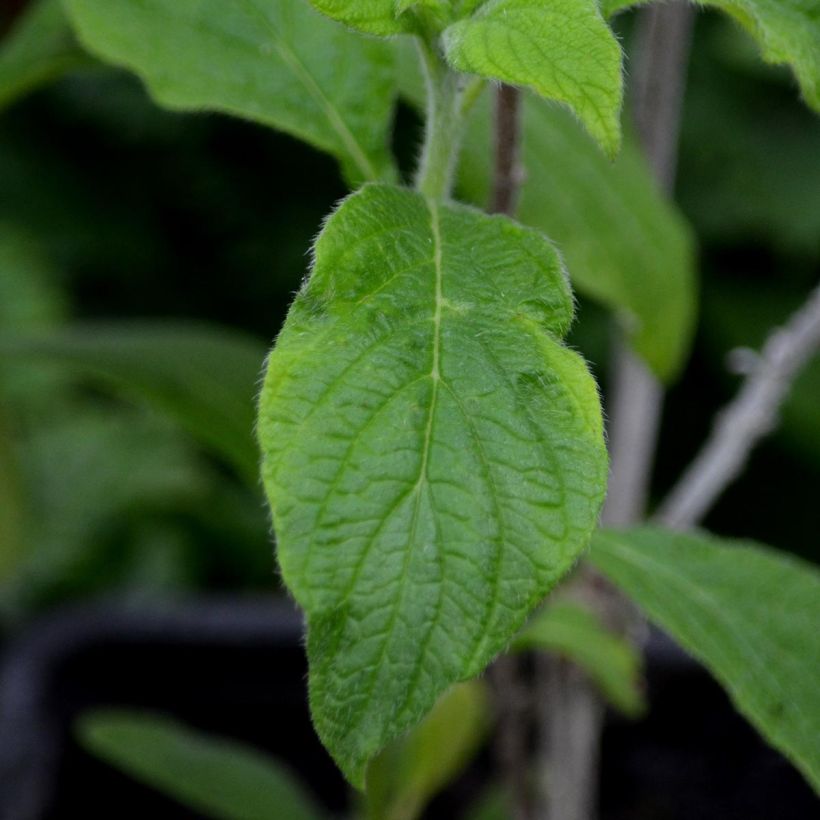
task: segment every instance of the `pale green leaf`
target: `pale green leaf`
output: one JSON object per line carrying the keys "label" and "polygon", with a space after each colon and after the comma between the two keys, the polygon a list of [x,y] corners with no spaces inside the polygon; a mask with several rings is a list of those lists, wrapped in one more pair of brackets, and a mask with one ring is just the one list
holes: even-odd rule
{"label": "pale green leaf", "polygon": [[[389,36],[413,31],[415,27],[415,18],[405,13],[414,3],[397,0],[310,0],[311,4],[325,15],[350,27],[366,33],[381,36]],[[436,0],[424,0],[426,4]]]}
{"label": "pale green leaf", "polygon": [[[766,61],[775,64],[786,64],[791,65],[807,105],[820,112],[820,4],[815,0],[699,0],[699,4],[716,8],[725,12],[741,24],[756,40]],[[623,9],[636,5],[635,0],[602,0],[602,10],[607,17]]]}
{"label": "pale green leaf", "polygon": [[72,69],[91,62],[91,58],[78,46],[63,10],[61,0],[35,0],[23,12],[12,29],[0,43],[0,110],[27,93]]}
{"label": "pale green leaf", "polygon": [[129,68],[141,76],[158,102],[170,108],[189,111],[212,110],[235,115],[283,130],[337,157],[351,182],[392,177],[394,173],[387,146],[393,104],[394,68],[388,44],[361,38],[322,18],[303,0],[230,0],[175,0],[171,3],[160,0],[65,0],[83,45],[102,59]]}
{"label": "pale green leaf", "polygon": [[721,540],[711,536],[682,534],[651,528],[626,531],[602,531],[595,535],[590,557],[594,564],[690,653],[708,667],[729,692],[738,708],[774,746],[790,758],[816,788],[820,791],[820,688],[817,683],[820,666],[820,575],[815,567],[793,557],[754,544]]}
{"label": "pale green leaf", "polygon": [[537,602],[571,568],[594,526],[605,485],[606,461],[597,391],[580,357],[559,343],[572,318],[571,294],[558,253],[540,233],[463,206],[434,204],[413,191],[370,185],[346,201],[327,224],[316,245],[313,274],[297,298],[271,357],[262,395],[258,428],[264,457],[263,476],[272,507],[283,577],[308,615],[311,705],[318,732],[350,780],[361,787],[367,762],[381,747],[416,723],[450,684],[476,675],[504,647]]}
{"label": "pale green leaf", "polygon": [[478,8],[472,17],[458,21],[444,32],[445,54],[450,63],[459,70],[533,89],[542,96],[568,105],[611,158],[617,154],[621,139],[620,116],[622,97],[621,49],[612,32],[601,16],[596,0],[491,0]]}
{"label": "pale green leaf", "polygon": [[[658,376],[667,381],[676,375],[688,355],[694,324],[697,302],[693,236],[689,227],[675,206],[659,191],[636,145],[628,139],[616,162],[610,163],[568,115],[535,98],[526,98],[524,112],[523,161],[527,172],[519,208],[520,221],[541,229],[556,242],[565,257],[569,273],[577,290],[615,310],[635,349]],[[465,140],[459,186],[463,195],[474,203],[486,203],[491,184],[491,111],[485,99],[472,116]]]}
{"label": "pale green leaf", "polygon": [[279,764],[255,750],[233,741],[201,733],[163,716],[123,710],[101,710],[83,716],[78,723],[78,736],[83,745],[92,753],[138,780],[172,797],[179,802],[214,820],[314,820],[322,816],[291,773]]}
{"label": "pale green leaf", "polygon": [[41,335],[11,336],[0,337],[0,355],[11,361],[45,361],[69,366],[149,401],[229,460],[250,483],[256,484],[258,458],[253,436],[255,394],[265,350],[252,339],[238,333],[206,325],[170,325],[154,322],[135,322],[114,324],[85,324]]}
{"label": "pale green leaf", "polygon": [[518,651],[536,649],[552,652],[573,661],[583,668],[605,697],[618,709],[629,716],[639,716],[646,708],[642,692],[642,659],[640,653],[625,639],[605,629],[596,616],[581,606],[567,601],[561,601],[547,606],[535,616],[516,638],[511,646]]}
{"label": "pale green leaf", "polygon": [[406,735],[393,743],[374,759],[368,768],[366,801],[367,815],[372,820],[417,820],[432,797],[459,775],[478,750],[486,735],[490,720],[490,705],[488,695],[481,681],[475,680],[454,686],[443,695],[423,721]]}

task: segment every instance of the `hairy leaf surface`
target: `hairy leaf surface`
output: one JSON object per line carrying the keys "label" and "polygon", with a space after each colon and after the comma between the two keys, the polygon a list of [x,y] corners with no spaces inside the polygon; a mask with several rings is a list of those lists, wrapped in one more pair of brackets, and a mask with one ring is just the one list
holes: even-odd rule
{"label": "hairy leaf surface", "polygon": [[[807,104],[820,112],[820,7],[816,0],[699,0],[701,4],[722,10],[739,22],[756,40],[766,61],[777,64],[789,64],[793,70]],[[635,0],[602,0],[602,11],[608,16],[636,4]]]}
{"label": "hairy leaf surface", "polygon": [[605,486],[606,460],[597,392],[581,358],[559,343],[573,316],[570,290],[557,252],[540,233],[460,205],[435,205],[416,192],[385,186],[368,186],[341,205],[318,239],[312,276],[295,301],[271,358],[262,395],[258,428],[264,456],[263,475],[272,508],[282,575],[309,617],[310,702],[318,732],[352,783],[362,786],[366,762],[390,740],[417,722],[449,684],[476,675],[507,643],[530,610],[572,566],[594,527]]}
{"label": "hairy leaf surface", "polygon": [[76,41],[64,11],[61,0],[36,0],[23,12],[11,31],[0,44],[0,110],[24,94],[74,68],[93,62]]}
{"label": "hairy leaf surface", "polygon": [[[634,348],[661,379],[670,380],[677,374],[688,355],[696,312],[697,297],[693,234],[678,209],[660,193],[636,145],[628,140],[615,164],[608,161],[568,114],[530,96],[524,102],[523,158],[527,173],[519,207],[519,220],[542,230],[556,242],[566,258],[573,284],[578,290],[616,312]],[[460,190],[471,202],[486,203],[491,185],[491,108],[484,99],[471,119],[465,140],[459,183]]]}
{"label": "hairy leaf surface", "polygon": [[645,610],[646,614],[710,669],[728,690],[738,708],[770,742],[790,758],[816,788],[820,790],[820,692],[816,677],[820,664],[820,575],[813,566],[787,555],[749,543],[725,541],[709,536],[681,534],[650,528],[627,531],[601,531],[594,536],[591,560]]}
{"label": "hairy leaf surface", "polygon": [[514,84],[530,87],[543,97],[568,105],[611,157],[617,154],[621,141],[620,116],[622,96],[621,51],[617,41],[602,17],[595,0],[492,0],[480,6],[472,17],[458,21],[444,32],[445,52],[448,60],[459,70]]}
{"label": "hairy leaf surface", "polygon": [[89,751],[140,781],[167,794],[183,804],[215,820],[315,820],[322,815],[291,774],[283,767],[255,750],[230,740],[212,737],[162,716],[117,710],[101,710],[84,716],[77,727],[80,740]]}
{"label": "hairy leaf surface", "polygon": [[65,0],[82,43],[101,58],[132,70],[142,77],[158,103],[174,109],[219,111],[256,121],[287,132],[337,157],[351,182],[392,177],[394,173],[386,142],[392,114],[394,79],[392,56],[387,44],[360,38],[314,12],[304,0],[230,0],[175,0],[171,3],[160,0]]}
{"label": "hairy leaf surface", "polygon": [[513,648],[517,650],[544,650],[568,658],[582,667],[611,704],[630,717],[640,715],[646,707],[641,688],[642,660],[640,652],[625,639],[606,629],[595,615],[581,606],[568,601],[561,601],[544,607],[514,640]]}

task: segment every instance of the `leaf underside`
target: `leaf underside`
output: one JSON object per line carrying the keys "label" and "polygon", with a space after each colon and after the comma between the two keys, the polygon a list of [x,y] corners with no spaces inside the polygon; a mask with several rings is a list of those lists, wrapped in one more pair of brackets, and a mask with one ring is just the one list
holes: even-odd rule
{"label": "leaf underside", "polygon": [[590,557],[597,567],[643,608],[647,615],[711,670],[730,693],[739,711],[747,717],[769,742],[789,757],[820,792],[820,690],[817,675],[820,664],[820,576],[814,566],[784,554],[749,543],[724,541],[703,535],[687,535],[649,528],[627,531],[603,531],[596,533]]}
{"label": "leaf underside", "polygon": [[231,114],[283,130],[338,158],[350,183],[393,177],[394,172],[387,145],[392,112],[395,80],[392,56],[388,44],[357,36],[314,12],[304,0],[236,0],[228,4],[218,0],[144,0],[138,4],[127,0],[65,0],[82,44],[101,58],[130,69],[140,75],[159,104],[184,111],[209,110]]}
{"label": "leaf underside", "polygon": [[261,399],[258,429],[263,453],[263,477],[272,508],[283,577],[309,618],[310,703],[318,733],[352,783],[362,787],[367,761],[386,743],[417,722],[451,683],[474,676],[504,647],[532,608],[572,566],[594,528],[605,487],[606,461],[598,396],[582,359],[559,343],[573,317],[571,295],[557,251],[539,233],[463,206],[433,204],[415,191],[370,185],[344,202],[318,238],[312,275],[296,299],[272,355]]}

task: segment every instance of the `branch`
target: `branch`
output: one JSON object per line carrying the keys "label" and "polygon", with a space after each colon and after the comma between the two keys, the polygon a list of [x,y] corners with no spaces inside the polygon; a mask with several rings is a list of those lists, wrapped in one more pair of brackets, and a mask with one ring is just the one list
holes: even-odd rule
{"label": "branch", "polygon": [[672,528],[682,529],[696,525],[724,491],[740,474],[752,449],[760,439],[775,428],[779,408],[801,369],[820,348],[820,286],[818,286],[799,310],[792,315],[786,325],[770,334],[757,361],[737,396],[717,417],[713,433],[662,505],[656,516],[659,521]]}
{"label": "branch", "polygon": [[495,107],[495,160],[492,197],[489,209],[491,213],[499,213],[513,216],[516,210],[524,175],[520,160],[521,148],[521,94],[517,88],[503,84],[497,89]]}

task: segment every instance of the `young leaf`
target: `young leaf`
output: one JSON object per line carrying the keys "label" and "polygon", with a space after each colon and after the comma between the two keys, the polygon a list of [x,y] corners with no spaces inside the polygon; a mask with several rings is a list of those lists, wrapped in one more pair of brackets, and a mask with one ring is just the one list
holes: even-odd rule
{"label": "young leaf", "polygon": [[559,343],[572,318],[572,296],[557,252],[540,233],[463,206],[437,204],[410,190],[370,185],[344,202],[317,240],[312,276],[297,298],[271,357],[262,393],[258,428],[263,454],[263,477],[272,508],[282,575],[307,614],[311,707],[319,734],[349,779],[361,788],[367,762],[385,744],[416,723],[450,684],[476,675],[504,647],[537,601],[571,568],[595,524],[605,485],[606,461],[597,391],[580,357]]}
{"label": "young leaf", "polygon": [[402,14],[403,8],[399,0],[310,0],[311,4],[325,15],[350,27],[369,34],[388,36],[413,31],[414,22],[412,18]]}
{"label": "young leaf", "polygon": [[[565,255],[574,286],[581,292],[616,311],[634,347],[660,379],[670,380],[678,373],[688,354],[696,312],[696,283],[692,233],[681,213],[659,191],[637,147],[629,140],[615,163],[609,162],[567,114],[535,98],[527,98],[524,113],[524,161],[527,173],[519,208],[519,219],[551,236]],[[461,193],[475,203],[486,203],[491,183],[487,158],[491,150],[491,111],[485,101],[473,114],[465,141],[460,178]]]}
{"label": "young leaf", "polygon": [[78,723],[78,736],[83,745],[92,753],[137,779],[161,791],[194,810],[216,820],[315,820],[322,815],[289,772],[279,764],[256,751],[230,740],[215,738],[188,728],[170,719],[156,715],[116,710],[102,710],[85,715]]}
{"label": "young leaf", "polygon": [[394,79],[392,57],[387,44],[358,37],[314,13],[304,0],[234,0],[228,3],[218,0],[146,0],[136,3],[126,0],[65,0],[81,41],[98,57],[133,70],[142,77],[159,104],[186,111],[206,109],[237,115],[287,132],[338,158],[350,182],[392,177],[394,173],[386,142],[392,114]]}
{"label": "young leaf", "polygon": [[556,653],[574,661],[583,668],[613,706],[629,716],[638,716],[645,711],[646,706],[641,689],[642,658],[639,652],[626,640],[606,630],[595,616],[585,608],[570,602],[558,602],[544,607],[515,639],[512,645],[518,651],[536,649]]}
{"label": "young leaf", "polygon": [[106,325],[89,324],[40,335],[8,336],[0,338],[0,354],[9,361],[40,360],[64,364],[147,400],[174,418],[192,433],[226,457],[251,484],[256,484],[258,457],[253,439],[254,399],[258,378],[264,359],[264,350],[251,339],[223,329],[199,325],[175,326],[147,322],[141,323]]}
{"label": "young leaf", "polygon": [[72,69],[93,61],[77,44],[65,14],[60,0],[35,0],[23,12],[13,28],[0,44],[0,110],[28,92]]}
{"label": "young leaf", "polygon": [[[791,65],[807,104],[815,110],[820,111],[820,17],[815,0],[698,0],[704,5],[720,9],[738,21],[755,39],[759,45],[765,60],[770,63]],[[621,10],[636,4],[636,0],[602,0],[602,12],[608,17]]]}
{"label": "young leaf", "polygon": [[368,786],[366,798],[367,816],[373,820],[414,820],[420,816],[431,798],[458,775],[476,753],[486,734],[490,721],[490,704],[484,684],[477,680],[455,685],[443,695],[423,721],[406,735],[388,746],[369,766],[367,778]]}
{"label": "young leaf", "polygon": [[596,533],[590,557],[594,564],[643,608],[648,616],[709,668],[728,690],[738,708],[772,744],[792,760],[816,789],[820,789],[820,691],[816,682],[820,660],[820,575],[814,567],[798,559],[749,543],[722,541],[711,536],[682,534],[651,528]]}
{"label": "young leaf", "polygon": [[505,82],[530,87],[543,97],[566,104],[572,109],[611,158],[617,154],[621,141],[620,116],[622,97],[621,51],[613,34],[601,16],[596,0],[491,0],[479,7],[472,17],[460,20],[444,31],[445,56],[455,68]]}

